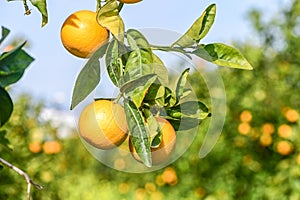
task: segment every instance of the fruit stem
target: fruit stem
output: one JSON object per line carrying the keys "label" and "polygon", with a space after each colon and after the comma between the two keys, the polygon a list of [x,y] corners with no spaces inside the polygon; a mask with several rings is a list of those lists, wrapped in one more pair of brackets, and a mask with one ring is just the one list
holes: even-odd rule
{"label": "fruit stem", "polygon": [[124,3],[119,3],[118,10],[119,14],[122,9],[124,4]]}
{"label": "fruit stem", "polygon": [[120,92],[114,101],[114,103],[118,103],[121,98],[122,98],[123,94],[124,93]]}
{"label": "fruit stem", "polygon": [[32,14],[31,13],[31,10],[29,8],[27,4],[27,0],[23,0],[24,10],[25,8],[25,13],[23,14],[28,15]]}

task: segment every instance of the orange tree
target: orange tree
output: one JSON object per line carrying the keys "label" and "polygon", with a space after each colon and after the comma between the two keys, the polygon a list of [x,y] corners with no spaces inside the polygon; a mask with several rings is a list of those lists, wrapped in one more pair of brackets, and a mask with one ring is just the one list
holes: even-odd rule
{"label": "orange tree", "polygon": [[[169,85],[168,78],[168,71],[162,60],[156,55],[156,51],[175,52],[179,53],[189,58],[194,56],[199,57],[209,62],[222,66],[243,69],[253,69],[249,63],[239,51],[233,47],[220,43],[215,43],[203,44],[202,40],[208,33],[214,22],[216,11],[216,5],[212,4],[207,7],[200,16],[183,35],[171,44],[167,46],[153,45],[148,42],[146,37],[139,31],[135,29],[131,29],[125,30],[125,25],[120,14],[124,3],[137,3],[138,1],[132,2],[126,1],[108,0],[106,1],[97,1],[96,18],[97,23],[109,31],[111,39],[94,51],[77,77],[73,92],[72,98],[71,109],[73,109],[87,97],[98,85],[100,81],[100,63],[99,59],[104,59],[106,63],[106,69],[112,82],[120,91],[119,95],[113,100],[116,104],[122,99],[131,142],[139,158],[144,165],[148,167],[152,167],[151,149],[159,147],[163,137],[160,131],[160,126],[155,118],[160,117],[169,121],[176,131],[180,130],[180,124],[189,121],[188,126],[184,129],[189,129],[199,125],[199,122],[209,116],[210,112],[205,104],[198,100],[189,101],[187,97],[189,94],[186,85],[189,69],[182,69],[182,72],[177,79],[174,88]],[[48,23],[46,0],[31,1],[30,2],[37,7],[42,16],[42,27]],[[3,93],[7,97],[1,103],[4,116],[4,123],[8,119],[12,110],[12,104],[4,90]],[[26,0],[23,1],[26,15],[31,13]],[[23,66],[13,65],[12,69],[22,69]],[[5,62],[1,69],[6,70],[7,64]],[[30,58],[26,54],[25,58],[23,52],[22,59]],[[4,33],[2,39],[7,34],[4,28]],[[167,174],[173,174],[170,169]],[[4,59],[8,54],[3,54]],[[28,184],[34,184],[30,180]],[[28,195],[30,199],[30,190]]]}

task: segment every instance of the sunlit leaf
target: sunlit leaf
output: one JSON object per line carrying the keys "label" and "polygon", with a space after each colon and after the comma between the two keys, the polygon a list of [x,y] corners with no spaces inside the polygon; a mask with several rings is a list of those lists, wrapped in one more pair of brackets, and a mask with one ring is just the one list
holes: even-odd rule
{"label": "sunlit leaf", "polygon": [[126,83],[120,89],[121,92],[125,93],[126,96],[130,97],[137,107],[140,107],[147,92],[152,83],[157,79],[157,75],[155,74],[147,74],[149,75],[145,75],[139,78]]}
{"label": "sunlit leaf", "polygon": [[147,74],[151,74],[154,73],[153,54],[146,39],[141,33],[136,30],[132,29],[131,29],[127,31],[127,40],[129,44],[132,51],[130,54],[126,63],[125,70],[124,81],[126,82],[130,80],[135,79]]}
{"label": "sunlit leaf", "polygon": [[124,45],[122,43],[115,39],[113,39],[108,46],[106,53],[105,62],[106,60],[106,66],[109,76],[111,80],[114,84],[115,86],[120,87],[122,79],[123,73],[123,57],[126,56],[127,52]]}
{"label": "sunlit leaf", "polygon": [[220,66],[243,69],[251,70],[253,69],[251,65],[247,60],[236,48],[220,43],[213,43],[211,44],[203,45],[199,45],[196,50],[195,49],[192,53],[208,61]]}
{"label": "sunlit leaf", "polygon": [[154,72],[158,75],[158,79],[161,84],[165,86],[169,84],[168,71],[163,62],[158,56],[153,53],[152,55],[153,57],[154,68]]}
{"label": "sunlit leaf", "polygon": [[48,23],[48,18],[47,7],[46,0],[30,0],[31,3],[38,9],[42,16],[42,22],[41,26],[43,27],[44,26]]}
{"label": "sunlit leaf", "polygon": [[20,45],[14,49],[8,52],[2,53],[0,56],[0,85],[1,87],[5,87],[19,80],[22,76],[25,70],[34,60],[31,56],[22,49],[25,44],[25,41],[24,43]]}
{"label": "sunlit leaf", "polygon": [[177,102],[179,102],[179,101],[183,95],[187,80],[187,77],[189,72],[189,68],[185,69],[179,77],[176,83],[176,88],[175,90]]}
{"label": "sunlit leaf", "polygon": [[99,58],[103,57],[106,51],[107,45],[107,44],[101,47],[90,57],[88,61],[82,69],[79,74],[76,80],[75,85],[73,89],[72,101],[70,110],[74,108],[82,101],[95,89],[98,84],[100,80],[100,63]]}
{"label": "sunlit leaf", "polygon": [[175,105],[177,101],[176,99],[176,95],[174,91],[167,87],[165,87],[165,93],[164,97],[165,101],[165,106],[167,107],[171,107]]}
{"label": "sunlit leaf", "polygon": [[120,15],[119,16],[119,12],[118,8],[119,6],[116,0],[108,0],[101,8],[97,13],[97,20],[99,24],[106,28],[117,38],[122,42],[124,41],[124,37],[125,27],[124,23]]}
{"label": "sunlit leaf", "polygon": [[156,104],[162,106],[164,106],[164,101],[165,87],[159,84],[153,83],[149,88],[146,95],[144,99],[144,102],[146,102],[150,104],[150,105],[154,105]]}
{"label": "sunlit leaf", "polygon": [[10,30],[2,26],[1,25],[1,29],[2,33],[1,35],[0,44],[1,44],[9,34],[10,32]]}
{"label": "sunlit leaf", "polygon": [[130,138],[137,153],[142,162],[148,167],[152,166],[151,152],[150,145],[150,140],[143,117],[141,113],[132,101],[125,99],[124,102],[124,107],[125,113],[130,135]]}
{"label": "sunlit leaf", "polygon": [[202,14],[192,25],[182,37],[172,44],[172,46],[178,45],[182,47],[190,47],[195,44],[197,44],[200,40],[206,36],[212,26],[213,25],[216,13],[216,5],[214,4],[209,5]]}
{"label": "sunlit leaf", "polygon": [[5,89],[1,87],[0,88],[0,127],[4,125],[8,120],[10,117],[13,110],[13,103],[9,95]]}

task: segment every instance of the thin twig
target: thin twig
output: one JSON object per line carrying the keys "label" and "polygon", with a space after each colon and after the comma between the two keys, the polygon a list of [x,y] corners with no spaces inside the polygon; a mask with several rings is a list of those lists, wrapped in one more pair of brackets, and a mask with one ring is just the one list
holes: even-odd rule
{"label": "thin twig", "polygon": [[29,175],[22,170],[13,165],[0,157],[0,163],[4,164],[5,165],[10,168],[16,172],[20,175],[24,177],[27,183],[27,200],[30,200],[31,185],[32,185],[36,188],[40,190],[44,189],[42,188],[44,187],[34,182],[29,176]]}

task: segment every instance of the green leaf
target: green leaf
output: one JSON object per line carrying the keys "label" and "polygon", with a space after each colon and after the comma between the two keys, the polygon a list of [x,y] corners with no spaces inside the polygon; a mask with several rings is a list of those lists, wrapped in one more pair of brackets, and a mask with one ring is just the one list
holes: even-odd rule
{"label": "green leaf", "polygon": [[187,81],[187,77],[190,69],[188,68],[186,69],[185,69],[179,77],[176,83],[176,88],[175,90],[177,102],[179,102],[179,101],[183,95],[184,93],[185,86]]}
{"label": "green leaf", "polygon": [[166,110],[167,114],[173,118],[178,119],[180,119],[186,117],[202,120],[209,116],[210,114],[208,108],[203,102],[199,101],[187,101],[170,108],[167,108]]}
{"label": "green leaf", "polygon": [[7,130],[1,130],[0,133],[0,144],[9,149],[10,150],[12,150],[11,145],[9,141],[5,136],[7,132],[5,131]]}
{"label": "green leaf", "polygon": [[123,67],[124,69],[123,62],[123,57],[126,56],[127,52],[124,45],[117,40],[115,39],[113,39],[108,46],[106,53],[106,66],[109,76],[111,80],[114,84],[115,86],[120,87],[122,78],[123,76]]}
{"label": "green leaf", "polygon": [[143,117],[141,113],[132,101],[125,99],[124,102],[124,108],[127,122],[129,130],[130,136],[130,138],[137,153],[142,162],[148,167],[152,166],[151,152],[150,145],[150,140]]}
{"label": "green leaf", "polygon": [[10,30],[2,26],[1,27],[2,33],[0,41],[0,45],[2,43],[9,34],[10,32]]}
{"label": "green leaf", "polygon": [[118,40],[122,42],[124,41],[124,37],[125,27],[124,23],[121,17],[120,17],[118,8],[119,6],[117,2],[117,0],[108,0],[98,12],[97,15],[97,19],[98,23],[109,30]]}
{"label": "green leaf", "polygon": [[42,22],[41,26],[43,27],[44,26],[48,23],[48,18],[47,7],[46,0],[30,0],[31,3],[38,9],[42,16]]}
{"label": "green leaf", "polygon": [[141,33],[136,30],[132,29],[131,29],[127,31],[127,40],[129,44],[132,51],[130,54],[126,63],[125,70],[124,80],[125,82],[141,77],[141,76],[154,73],[153,54],[146,39]]}
{"label": "green leaf", "polygon": [[8,52],[6,52],[0,55],[0,85],[1,87],[5,87],[19,80],[22,76],[25,70],[34,60],[33,58],[22,49],[26,42],[24,42],[24,43],[12,50]]}
{"label": "green leaf", "polygon": [[9,95],[5,89],[1,87],[0,88],[0,127],[4,125],[7,122],[11,115],[13,110],[13,103]]}
{"label": "green leaf", "polygon": [[158,75],[158,79],[161,84],[165,86],[169,84],[168,71],[163,62],[158,56],[153,53],[152,56],[153,56],[154,72],[154,73]]}
{"label": "green leaf", "polygon": [[214,43],[210,44],[204,45],[199,45],[196,50],[195,50],[191,53],[193,54],[217,65],[222,66],[234,68],[244,69],[251,70],[253,69],[251,65],[247,60],[238,50],[233,47],[220,43]]}
{"label": "green leaf", "polygon": [[171,88],[165,87],[165,93],[164,97],[165,101],[165,106],[167,107],[171,107],[175,105],[177,103],[176,96],[175,92],[170,89]]}
{"label": "green leaf", "polygon": [[121,92],[126,94],[125,95],[131,98],[131,99],[139,109],[147,92],[152,83],[157,79],[157,75],[155,74],[147,74],[149,75],[145,75],[139,78],[126,83],[120,89]]}
{"label": "green leaf", "polygon": [[165,87],[160,84],[154,83],[149,87],[149,88],[146,95],[144,99],[144,102],[146,102],[150,104],[150,106],[157,104],[157,105],[164,106],[164,101]]}
{"label": "green leaf", "polygon": [[98,84],[100,80],[100,63],[99,58],[103,57],[106,51],[107,45],[106,43],[105,45],[101,46],[89,59],[88,61],[82,69],[79,74],[76,80],[75,85],[73,89],[72,101],[70,109],[72,110],[74,108],[82,101],[95,89]]}
{"label": "green leaf", "polygon": [[178,45],[182,47],[190,47],[195,44],[199,43],[200,40],[206,36],[213,24],[215,19],[216,11],[216,5],[214,4],[210,4],[205,10],[202,14],[192,25],[182,37],[181,37],[175,42],[170,46],[173,46]]}

